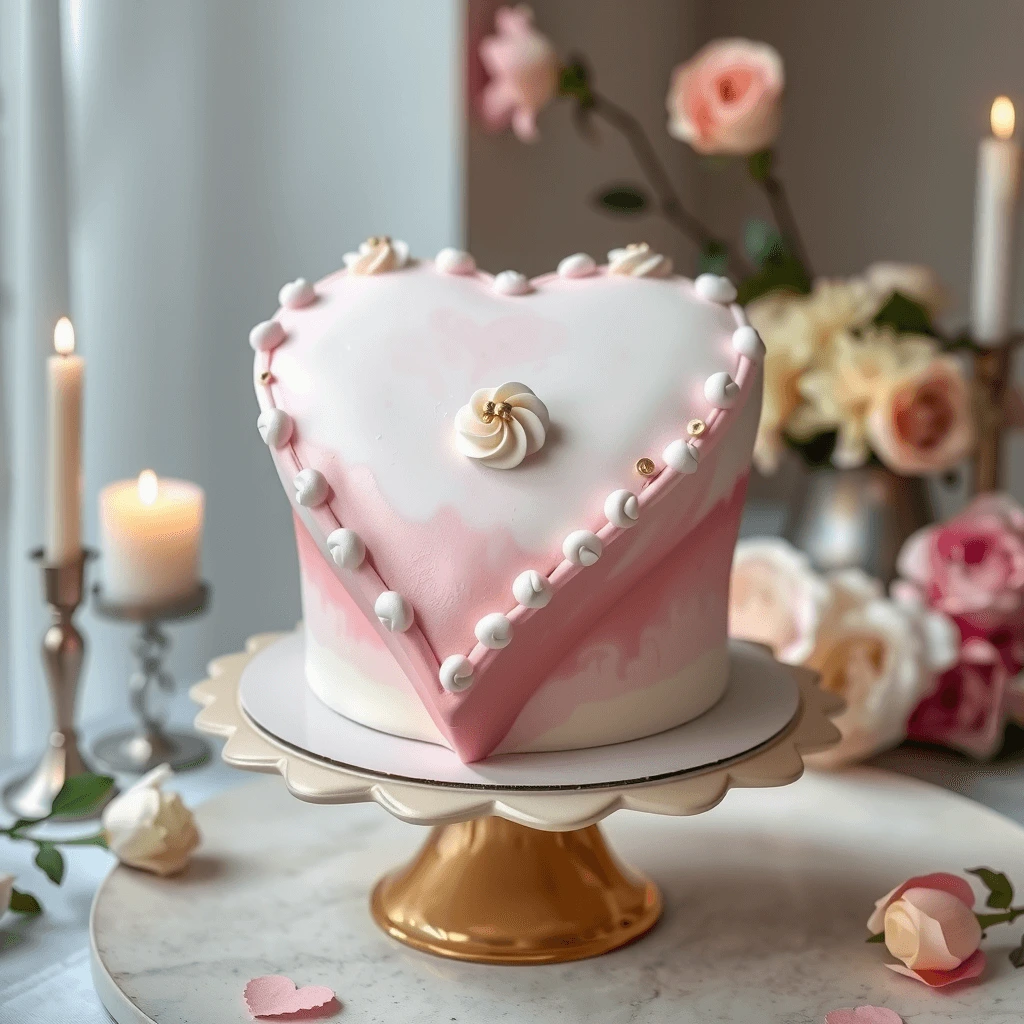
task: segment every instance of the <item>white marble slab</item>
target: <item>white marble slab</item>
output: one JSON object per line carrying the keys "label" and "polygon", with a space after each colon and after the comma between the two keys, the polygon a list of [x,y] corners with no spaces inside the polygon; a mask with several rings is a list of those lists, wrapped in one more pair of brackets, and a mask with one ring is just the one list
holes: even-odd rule
{"label": "white marble slab", "polygon": [[972,802],[907,778],[866,770],[840,776],[809,775],[785,789],[733,791],[719,807],[698,817],[677,819],[621,812],[603,826],[619,855],[646,870],[661,886],[668,906],[660,926],[637,944],[597,959],[559,966],[509,968],[454,963],[411,951],[387,939],[370,921],[366,897],[378,874],[412,854],[426,830],[398,822],[374,805],[320,807],[291,799],[278,779],[263,780],[215,798],[199,811],[205,846],[189,872],[179,879],[163,880],[118,868],[96,895],[93,927],[100,994],[118,1024],[240,1024],[249,1019],[242,1001],[242,987],[251,976],[274,972],[335,988],[343,1004],[338,1022],[489,1024],[493,1022],[591,1024],[821,1024],[828,1009],[868,1002],[891,1007],[913,1024],[1010,1024],[1022,1018],[1024,970],[1015,971],[1005,957],[1022,928],[992,929],[988,942],[989,966],[982,982],[936,993],[884,969],[885,949],[864,943],[864,922],[875,898],[911,874],[989,864],[1024,884],[1024,828]]}

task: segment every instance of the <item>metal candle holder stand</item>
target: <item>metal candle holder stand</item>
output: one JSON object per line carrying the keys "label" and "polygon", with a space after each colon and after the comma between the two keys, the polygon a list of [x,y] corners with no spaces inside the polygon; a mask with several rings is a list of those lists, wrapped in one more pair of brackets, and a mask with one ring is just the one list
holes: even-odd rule
{"label": "metal candle holder stand", "polygon": [[137,664],[129,679],[130,704],[138,720],[137,728],[120,730],[102,737],[93,746],[93,758],[109,771],[132,774],[142,774],[165,762],[178,772],[198,767],[210,760],[211,750],[206,741],[192,733],[165,730],[165,710],[160,707],[159,696],[173,694],[175,681],[162,665],[171,641],[161,627],[161,623],[179,621],[199,615],[209,606],[210,586],[202,582],[196,590],[180,599],[159,605],[123,604],[107,601],[99,584],[93,589],[94,609],[97,614],[110,620],[141,624],[140,633],[131,647]]}
{"label": "metal candle holder stand", "polygon": [[[44,584],[44,593],[53,621],[45,631],[42,643],[43,662],[53,714],[53,728],[48,737],[46,749],[36,766],[28,775],[15,779],[4,790],[3,801],[8,810],[20,818],[33,819],[48,815],[54,799],[68,778],[91,770],[81,753],[75,728],[75,703],[86,646],[84,638],[73,622],[73,617],[84,596],[84,565],[96,555],[91,550],[81,550],[74,559],[59,565],[46,564],[44,550],[36,549],[30,557],[41,564]],[[60,820],[73,820],[76,816],[58,816]]]}

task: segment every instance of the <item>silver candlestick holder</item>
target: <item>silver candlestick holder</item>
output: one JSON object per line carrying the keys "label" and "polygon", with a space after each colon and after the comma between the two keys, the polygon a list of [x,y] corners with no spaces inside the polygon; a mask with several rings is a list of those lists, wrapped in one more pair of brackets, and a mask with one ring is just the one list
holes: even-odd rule
{"label": "silver candlestick holder", "polygon": [[[67,779],[91,770],[79,748],[75,724],[75,704],[86,647],[85,640],[72,620],[83,598],[85,565],[96,553],[84,549],[73,559],[61,565],[47,564],[43,549],[37,549],[30,555],[42,568],[45,598],[53,619],[43,636],[42,653],[54,723],[44,753],[34,769],[27,775],[14,780],[4,790],[3,801],[8,810],[20,818],[33,819],[48,815],[55,797]],[[59,820],[70,820],[77,816],[60,815]],[[114,794],[113,788],[108,794],[108,801]]]}
{"label": "silver candlestick holder", "polygon": [[109,771],[141,775],[165,762],[178,772],[198,767],[210,760],[210,746],[198,735],[165,729],[167,699],[174,691],[174,681],[163,665],[170,641],[161,624],[179,621],[199,615],[208,607],[211,592],[208,584],[202,582],[196,590],[180,599],[158,605],[124,604],[107,600],[99,584],[93,589],[94,609],[100,616],[119,622],[138,623],[141,628],[132,646],[137,665],[129,678],[130,703],[138,722],[137,728],[118,731],[102,737],[93,745],[93,758]]}

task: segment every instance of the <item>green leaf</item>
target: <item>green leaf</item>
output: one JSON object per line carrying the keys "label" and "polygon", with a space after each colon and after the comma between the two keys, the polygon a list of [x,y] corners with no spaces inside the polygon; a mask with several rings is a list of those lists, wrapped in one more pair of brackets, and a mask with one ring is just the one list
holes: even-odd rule
{"label": "green leaf", "polygon": [[771,150],[767,149],[749,156],[747,162],[749,172],[754,180],[758,182],[762,182],[769,178],[771,174],[773,158],[773,154]]}
{"label": "green leaf", "polygon": [[808,294],[811,289],[811,282],[802,264],[793,254],[783,247],[777,247],[772,250],[759,271],[741,283],[738,288],[738,301],[744,305],[765,294],[776,291],[790,291],[799,294]]}
{"label": "green leaf", "polygon": [[724,275],[728,268],[728,251],[725,245],[718,241],[711,241],[705,245],[698,259],[698,274],[709,273],[719,275]]}
{"label": "green leaf", "polygon": [[781,256],[785,248],[783,240],[777,229],[764,220],[754,218],[747,222],[744,229],[744,248],[751,259],[758,267],[762,267],[773,255]]}
{"label": "green leaf", "polygon": [[1009,959],[1015,968],[1019,968],[1024,967],[1024,935],[1022,935],[1021,944],[1009,953]]}
{"label": "green leaf", "polygon": [[30,894],[13,889],[10,900],[9,909],[13,912],[23,914],[36,914],[41,913],[42,907],[36,898]]}
{"label": "green leaf", "polygon": [[1014,894],[1013,886],[1005,874],[983,867],[972,869],[967,869],[968,873],[973,874],[980,879],[989,891],[989,895],[986,904],[989,908],[1000,909],[1006,909],[1012,906]]}
{"label": "green leaf", "polygon": [[82,817],[91,813],[100,807],[114,784],[114,780],[110,777],[87,772],[67,779],[64,785],[54,799],[51,809],[51,816]]}
{"label": "green leaf", "polygon": [[41,841],[35,860],[36,866],[45,873],[54,884],[60,885],[64,877],[65,865],[63,856],[52,842]]}
{"label": "green leaf", "polygon": [[630,185],[623,185],[609,188],[595,196],[596,202],[607,209],[612,210],[618,213],[633,214],[641,212],[647,206],[647,196],[638,187]]}
{"label": "green leaf", "polygon": [[984,914],[976,913],[975,915],[983,931],[995,925],[1009,922],[1009,918],[1007,912],[1000,912],[1002,913]]}
{"label": "green leaf", "polygon": [[880,932],[871,936],[865,940],[868,943],[884,943],[884,932]]}
{"label": "green leaf", "polygon": [[934,331],[927,312],[920,304],[897,291],[892,293],[889,299],[875,316],[873,322],[878,325],[891,327],[899,333],[934,335]]}
{"label": "green leaf", "polygon": [[594,106],[594,100],[589,81],[589,70],[581,58],[574,58],[559,71],[558,94],[563,97],[574,99],[585,109]]}

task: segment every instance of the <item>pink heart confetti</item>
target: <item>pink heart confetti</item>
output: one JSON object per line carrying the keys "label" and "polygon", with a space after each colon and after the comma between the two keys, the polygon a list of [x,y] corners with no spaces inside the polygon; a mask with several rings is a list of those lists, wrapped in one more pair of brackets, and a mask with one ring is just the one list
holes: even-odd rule
{"label": "pink heart confetti", "polygon": [[334,991],[326,986],[312,985],[300,988],[289,978],[277,974],[253,978],[245,985],[244,998],[250,1013],[256,1018],[303,1014],[323,1008],[336,999]]}
{"label": "pink heart confetti", "polygon": [[903,1024],[903,1019],[891,1009],[867,1005],[854,1008],[846,1008],[833,1010],[826,1014],[825,1020],[826,1024]]}

